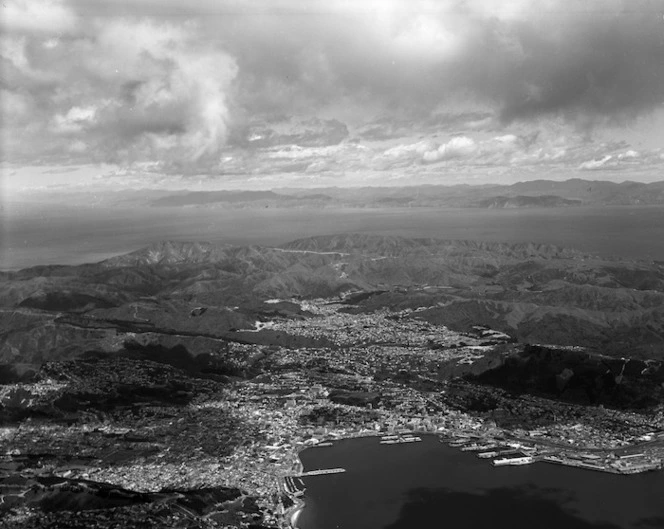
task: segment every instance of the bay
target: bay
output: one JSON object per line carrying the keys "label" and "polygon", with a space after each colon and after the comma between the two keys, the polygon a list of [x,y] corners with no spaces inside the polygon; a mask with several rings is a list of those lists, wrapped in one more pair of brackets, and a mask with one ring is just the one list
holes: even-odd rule
{"label": "bay", "polygon": [[308,449],[299,454],[306,469],[345,467],[346,473],[306,477],[305,507],[297,521],[298,529],[410,529],[435,527],[457,529],[664,529],[664,472],[652,472],[626,476],[560,466],[541,462],[519,467],[494,467],[489,461],[439,442],[437,436],[425,435],[422,442],[397,445],[380,445],[376,437],[340,441],[329,447]]}

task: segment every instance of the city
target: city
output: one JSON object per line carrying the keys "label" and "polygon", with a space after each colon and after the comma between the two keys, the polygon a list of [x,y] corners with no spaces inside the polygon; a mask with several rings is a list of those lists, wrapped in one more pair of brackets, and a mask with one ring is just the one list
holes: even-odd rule
{"label": "city", "polygon": [[[128,490],[147,493],[179,488],[236,487],[255,500],[263,525],[288,528],[291,514],[301,508],[303,487],[292,480],[303,472],[297,453],[304,449],[359,436],[414,440],[415,435],[429,434],[498,465],[548,462],[624,474],[661,468],[664,458],[664,413],[661,406],[653,415],[559,402],[532,395],[508,395],[493,387],[488,391],[521,418],[555,415],[547,424],[511,424],[495,410],[479,412],[467,406],[467,395],[483,389],[463,376],[495,366],[516,347],[505,335],[480,328],[474,333],[462,334],[412,318],[413,310],[347,315],[343,300],[323,299],[300,302],[303,308],[314,315],[305,319],[277,319],[263,323],[261,327],[300,336],[325,337],[335,345],[330,348],[290,348],[231,342],[223,353],[251,370],[255,376],[222,385],[200,381],[196,396],[181,409],[148,404],[128,415],[95,419],[93,412],[84,424],[58,425],[32,420],[0,429],[5,465],[17,465],[23,455],[52,454],[38,464],[25,463],[24,475],[52,472],[55,476],[114,484]],[[33,384],[3,386],[1,400],[32,399],[32,407],[63,392],[68,383],[54,369],[52,379]]]}

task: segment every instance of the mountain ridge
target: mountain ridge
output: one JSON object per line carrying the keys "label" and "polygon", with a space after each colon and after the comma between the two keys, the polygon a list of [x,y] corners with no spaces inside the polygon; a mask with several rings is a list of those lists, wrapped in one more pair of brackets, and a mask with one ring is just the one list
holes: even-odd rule
{"label": "mountain ridge", "polygon": [[[417,314],[458,331],[471,332],[474,325],[486,324],[521,341],[607,348],[614,354],[627,348],[634,354],[664,356],[664,321],[658,307],[664,303],[664,268],[654,262],[603,258],[576,250],[540,243],[513,243],[415,238],[359,233],[348,233],[296,239],[279,247],[164,241],[96,264],[36,268],[7,273],[0,277],[0,317],[10,329],[0,335],[0,361],[16,361],[20,351],[40,351],[24,361],[74,353],[77,341],[92,343],[99,332],[109,347],[125,332],[197,335],[222,339],[258,339],[266,333],[240,336],[233,332],[249,330],[268,313],[262,304],[269,299],[343,299],[350,293],[366,293],[353,297],[346,310],[366,313],[398,307],[428,310]],[[12,321],[23,321],[18,328]]]}
{"label": "mountain ridge", "polygon": [[157,198],[147,198],[149,206],[175,206],[278,207],[327,207],[338,206],[361,207],[450,207],[478,208],[497,207],[541,207],[545,208],[581,206],[638,205],[664,205],[664,181],[645,183],[629,181],[619,182],[585,180],[574,178],[564,181],[542,180],[525,181],[507,185],[498,184],[482,185],[421,185],[394,187],[367,187],[353,188],[327,187],[311,189],[301,188],[277,188],[267,191],[246,190],[175,192],[165,196],[160,192]]}

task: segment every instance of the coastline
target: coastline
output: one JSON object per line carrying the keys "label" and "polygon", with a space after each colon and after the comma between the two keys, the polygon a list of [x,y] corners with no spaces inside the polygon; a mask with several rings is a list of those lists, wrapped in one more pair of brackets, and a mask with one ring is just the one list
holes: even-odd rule
{"label": "coastline", "polygon": [[[293,496],[289,496],[294,503],[285,514],[285,517],[288,521],[290,529],[297,529],[297,521],[301,513],[305,507],[305,501],[300,498]],[[295,454],[297,460],[294,467],[295,472],[299,474],[304,471],[304,466],[298,454],[303,450],[299,450],[295,452]]]}
{"label": "coastline", "polygon": [[297,529],[297,521],[301,512],[302,512],[306,504],[301,500],[297,500],[296,506],[293,508],[293,512],[289,514],[289,524],[292,529]]}
{"label": "coastline", "polygon": [[[620,475],[630,475],[655,470],[654,466],[632,468],[626,467],[622,468],[614,465],[582,465],[576,459],[566,458],[559,460],[553,461],[536,454],[529,463],[542,462],[553,463],[574,468],[580,468]],[[494,441],[498,441],[493,435],[489,435],[485,432],[474,431],[470,432],[443,430],[431,431],[424,428],[398,432],[402,434],[415,435],[421,436],[428,435],[437,437],[440,441],[449,444],[449,438],[453,437],[469,442],[475,437],[479,440],[489,438]],[[302,498],[287,494],[293,503],[284,513],[283,519],[290,529],[298,529],[297,523],[300,515],[306,506],[306,502]],[[367,429],[363,429],[356,431],[344,432],[344,436],[331,435],[323,439],[323,442],[335,442],[365,437],[378,438],[387,434],[386,432]],[[313,448],[317,445],[301,447],[294,452],[295,459],[292,472],[299,475],[304,471],[304,466],[299,454],[308,448]],[[520,442],[535,446],[539,445],[540,450],[545,449],[545,445],[535,439],[519,439]],[[607,453],[625,452],[630,449],[635,449],[638,445],[610,449],[603,449]],[[587,450],[581,447],[575,447],[575,451],[580,452]],[[503,438],[498,442],[507,442],[509,436]],[[512,437],[512,441],[519,438]],[[650,443],[641,443],[642,446]],[[661,470],[661,465],[656,468]],[[593,452],[599,451],[593,448]]]}
{"label": "coastline", "polygon": [[[409,521],[403,527],[416,527],[422,520],[426,526],[438,519],[440,510],[435,505],[441,503],[461,517],[468,498],[475,498],[468,504],[475,506],[488,504],[496,507],[496,518],[502,518],[500,526],[514,514],[505,505],[517,505],[522,502],[529,522],[537,518],[542,497],[549,503],[552,511],[573,512],[557,501],[558,495],[544,491],[553,490],[578,492],[579,518],[592,519],[603,493],[611,494],[618,502],[624,492],[630,499],[625,501],[635,505],[652,484],[661,483],[662,477],[654,473],[645,480],[626,480],[617,473],[585,472],[583,468],[565,470],[565,465],[537,465],[497,470],[469,451],[463,452],[431,436],[422,443],[378,447],[378,442],[369,438],[356,442],[349,442],[336,447],[309,451],[304,457],[307,461],[305,470],[347,467],[347,473],[334,476],[303,478],[309,486],[306,492],[306,514],[301,514],[302,504],[290,510],[292,528],[307,528],[311,524],[329,529],[339,526],[377,528],[387,526],[386,519],[395,520],[402,516]],[[413,504],[423,497],[426,504],[422,515],[402,507],[408,503]],[[655,499],[644,502],[642,507],[661,514],[661,503]],[[640,516],[638,507],[625,510],[636,519]],[[619,504],[612,515],[620,518],[623,512]],[[542,523],[543,528],[562,527],[548,520],[551,524]],[[554,520],[569,521],[567,515],[561,515]],[[394,499],[403,498],[403,505]]]}

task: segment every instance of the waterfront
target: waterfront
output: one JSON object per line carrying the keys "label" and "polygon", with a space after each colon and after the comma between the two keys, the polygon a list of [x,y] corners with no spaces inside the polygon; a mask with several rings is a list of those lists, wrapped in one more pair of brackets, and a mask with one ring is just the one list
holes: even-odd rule
{"label": "waterfront", "polygon": [[297,521],[299,529],[358,528],[369,529],[443,526],[455,529],[509,528],[514,529],[638,529],[664,527],[664,505],[661,501],[661,492],[664,487],[664,472],[654,472],[625,476],[542,463],[516,467],[495,467],[472,452],[464,452],[439,442],[436,436],[422,436],[423,442],[381,446],[377,437],[339,441],[330,447],[307,449],[300,454],[305,470],[340,467],[347,469],[344,473],[303,478],[307,488],[304,498],[306,504]]}

